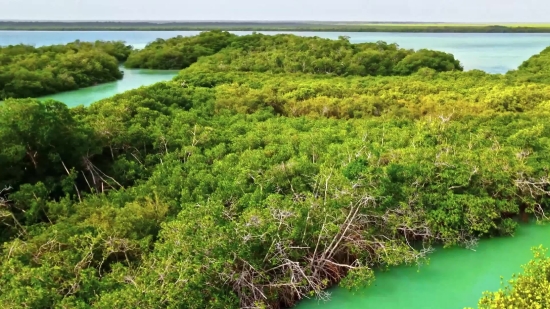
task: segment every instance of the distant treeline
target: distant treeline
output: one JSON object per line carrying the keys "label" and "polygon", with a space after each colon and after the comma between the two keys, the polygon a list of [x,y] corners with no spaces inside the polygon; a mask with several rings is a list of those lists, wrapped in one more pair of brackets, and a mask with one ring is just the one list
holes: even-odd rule
{"label": "distant treeline", "polygon": [[24,30],[77,31],[96,30],[111,31],[130,30],[153,31],[183,31],[188,30],[192,31],[209,30],[244,31],[336,31],[359,32],[420,32],[443,33],[550,33],[550,26],[540,25],[527,26],[523,25],[519,26],[485,25],[432,23],[428,24],[416,23],[382,23],[384,24],[350,22],[346,23],[326,22],[253,22],[249,21],[237,22],[111,22],[62,22],[44,21],[40,22],[24,21],[0,21],[0,30]]}

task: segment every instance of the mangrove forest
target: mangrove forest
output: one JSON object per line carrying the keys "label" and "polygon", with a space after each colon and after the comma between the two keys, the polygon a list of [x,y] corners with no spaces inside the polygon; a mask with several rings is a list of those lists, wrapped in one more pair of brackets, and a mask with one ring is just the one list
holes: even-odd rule
{"label": "mangrove forest", "polygon": [[37,97],[49,94],[81,88],[121,79],[123,75],[119,68],[119,63],[125,61],[130,54],[132,47],[126,45],[122,42],[107,42],[99,41],[92,43],[77,41],[66,45],[57,45],[38,47],[23,45],[0,46],[0,99],[11,98],[18,98]]}
{"label": "mangrove forest", "polygon": [[[481,238],[512,236],[521,221],[548,222],[550,207],[550,49],[543,50],[507,74],[491,74],[478,70],[466,71],[452,54],[430,50],[409,50],[387,42],[352,44],[346,36],[335,40],[284,35],[235,35],[220,31],[156,41],[137,51],[121,42],[74,43],[48,47],[12,46],[0,48],[0,90],[4,99],[0,107],[0,308],[289,308],[306,298],[329,299],[328,288],[337,285],[354,290],[375,282],[375,270],[426,263],[436,246],[474,249]],[[550,264],[543,248],[536,248],[533,261],[500,291],[480,292],[479,308],[547,308]],[[89,105],[69,108],[61,102],[32,98],[45,94],[120,79],[119,63],[131,68],[182,69],[173,80],[131,90]]]}

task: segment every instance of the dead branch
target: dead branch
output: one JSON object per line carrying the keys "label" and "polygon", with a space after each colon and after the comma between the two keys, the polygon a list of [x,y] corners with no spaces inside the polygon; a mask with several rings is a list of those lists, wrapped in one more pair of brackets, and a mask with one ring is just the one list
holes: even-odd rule
{"label": "dead branch", "polygon": [[[73,185],[77,193],[80,203],[82,203],[82,201],[81,197],[80,192],[76,184],[77,183],[73,183]],[[61,162],[68,176],[70,176],[71,175],[63,160],[61,160]]]}

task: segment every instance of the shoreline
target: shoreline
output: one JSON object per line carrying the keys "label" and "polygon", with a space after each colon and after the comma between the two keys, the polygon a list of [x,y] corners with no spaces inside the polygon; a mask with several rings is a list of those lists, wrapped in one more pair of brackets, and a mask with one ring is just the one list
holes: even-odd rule
{"label": "shoreline", "polygon": [[234,31],[292,31],[315,32],[399,32],[422,33],[550,33],[550,24],[506,24],[500,25],[478,24],[441,24],[429,23],[369,24],[349,23],[345,24],[339,23],[287,23],[267,22],[263,23],[255,22],[169,22],[165,23],[143,22],[18,22],[0,21],[0,30],[9,31],[206,31],[211,30]]}

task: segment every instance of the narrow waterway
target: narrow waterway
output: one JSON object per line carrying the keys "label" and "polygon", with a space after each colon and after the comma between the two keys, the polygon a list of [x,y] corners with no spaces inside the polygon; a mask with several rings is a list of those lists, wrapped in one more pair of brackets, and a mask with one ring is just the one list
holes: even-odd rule
{"label": "narrow waterway", "polygon": [[113,96],[114,95],[129,90],[163,81],[170,80],[177,74],[178,70],[153,70],[127,69],[121,68],[124,73],[124,79],[117,81],[103,84],[91,87],[83,88],[77,90],[59,93],[39,98],[42,99],[53,99],[64,103],[70,107],[81,105],[87,106],[96,101]]}
{"label": "narrow waterway", "polygon": [[495,291],[499,289],[501,276],[507,281],[513,274],[521,271],[521,266],[529,261],[532,256],[530,248],[534,246],[544,245],[550,248],[550,225],[543,226],[533,224],[520,226],[514,237],[506,237],[482,240],[474,251],[460,248],[440,249],[430,256],[430,263],[421,267],[395,267],[388,271],[381,271],[376,273],[376,279],[372,286],[353,292],[338,287],[331,290],[332,295],[329,303],[311,299],[302,302],[295,308],[300,309],[461,309],[467,307],[477,308],[477,303],[483,291]]}

